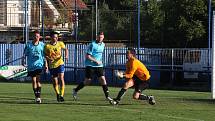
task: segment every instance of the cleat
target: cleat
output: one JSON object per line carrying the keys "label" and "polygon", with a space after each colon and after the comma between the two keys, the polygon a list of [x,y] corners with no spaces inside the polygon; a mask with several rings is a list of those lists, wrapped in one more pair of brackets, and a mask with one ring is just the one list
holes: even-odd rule
{"label": "cleat", "polygon": [[108,102],[112,105],[118,105],[120,101],[115,99],[112,100]]}
{"label": "cleat", "polygon": [[59,98],[60,102],[61,102],[65,101],[63,97],[64,96],[60,96]]}
{"label": "cleat", "polygon": [[75,101],[76,99],[77,101],[77,91],[76,93],[75,89],[73,89],[72,95]]}
{"label": "cleat", "polygon": [[111,97],[106,97],[106,100],[109,101],[110,104],[112,104],[113,100]]}
{"label": "cleat", "polygon": [[108,101],[112,101],[113,99],[110,97],[106,97],[107,102]]}
{"label": "cleat", "polygon": [[154,105],[156,102],[154,98],[154,96],[149,96],[149,100],[148,98],[149,104]]}
{"label": "cleat", "polygon": [[36,98],[35,101],[35,103],[40,104],[41,104],[41,98]]}
{"label": "cleat", "polygon": [[60,96],[61,95],[57,94],[57,101],[60,102]]}

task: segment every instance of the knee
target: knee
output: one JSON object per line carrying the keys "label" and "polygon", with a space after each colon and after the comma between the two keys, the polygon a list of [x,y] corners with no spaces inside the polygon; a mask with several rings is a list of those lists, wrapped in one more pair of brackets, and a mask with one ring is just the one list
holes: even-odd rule
{"label": "knee", "polygon": [[133,98],[134,99],[138,100],[140,95],[139,93],[135,92],[134,91]]}
{"label": "knee", "polygon": [[134,99],[138,100],[139,98],[139,96],[137,95],[133,95],[133,99]]}

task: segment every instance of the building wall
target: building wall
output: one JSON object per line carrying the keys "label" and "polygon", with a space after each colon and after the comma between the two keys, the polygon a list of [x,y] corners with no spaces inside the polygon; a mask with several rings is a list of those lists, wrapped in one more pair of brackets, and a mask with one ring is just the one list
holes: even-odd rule
{"label": "building wall", "polygon": [[[24,26],[25,19],[24,10],[25,10],[24,7],[24,0],[7,0],[6,6],[7,8],[7,26],[14,27],[20,27]],[[30,10],[31,1],[28,1],[28,24],[30,24],[31,18],[30,19],[31,13],[31,8]]]}

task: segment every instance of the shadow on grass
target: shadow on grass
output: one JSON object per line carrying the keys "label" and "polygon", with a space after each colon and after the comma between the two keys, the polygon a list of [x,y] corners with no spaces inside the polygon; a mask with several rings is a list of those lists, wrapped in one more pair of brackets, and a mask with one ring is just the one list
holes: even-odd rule
{"label": "shadow on grass", "polygon": [[[78,101],[70,100],[63,102],[57,102],[57,100],[53,99],[42,99],[42,103],[39,105],[53,104],[68,105],[76,105],[91,106],[110,106],[112,105],[105,101],[102,104],[100,100],[99,103],[96,103],[96,101],[91,103],[82,101]],[[0,96],[0,104],[35,104],[34,99],[32,98],[23,97],[9,96]],[[119,104],[122,105],[133,105],[129,103],[121,103],[123,104]]]}

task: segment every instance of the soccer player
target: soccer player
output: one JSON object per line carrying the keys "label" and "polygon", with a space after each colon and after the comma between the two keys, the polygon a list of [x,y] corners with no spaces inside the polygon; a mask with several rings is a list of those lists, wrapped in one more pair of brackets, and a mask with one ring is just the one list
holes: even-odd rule
{"label": "soccer player", "polygon": [[137,100],[148,100],[149,102],[149,104],[153,105],[155,104],[155,100],[153,96],[148,96],[142,93],[142,91],[146,89],[148,87],[149,83],[150,74],[145,65],[135,57],[136,55],[136,53],[134,49],[130,48],[127,51],[126,55],[127,59],[126,66],[126,70],[124,74],[120,75],[120,78],[125,78],[126,80],[125,84],[124,85],[119,92],[117,97],[113,99],[114,100],[109,102],[112,104],[118,104],[127,90],[128,89],[133,86],[134,86],[134,90],[135,89],[133,94],[133,98]]}
{"label": "soccer player", "polygon": [[105,45],[103,41],[104,37],[104,33],[103,32],[99,32],[99,33],[96,40],[92,41],[89,45],[87,49],[86,55],[85,68],[85,80],[79,84],[76,88],[73,89],[73,97],[75,101],[77,98],[77,92],[85,86],[90,84],[93,77],[95,75],[97,76],[99,80],[101,85],[102,85],[103,91],[107,100],[109,101],[112,100],[109,96],[109,92],[106,80],[104,74],[102,59],[102,57]]}
{"label": "soccer player", "polygon": [[[52,32],[51,35],[51,39],[50,43],[46,44],[45,47],[45,56],[48,62],[50,72],[53,83],[53,86],[57,97],[57,101],[59,102],[63,102],[64,100],[64,93],[65,89],[64,72],[64,61],[62,55],[61,50],[64,50],[65,54],[65,58],[67,62],[68,58],[68,50],[65,45],[62,41],[58,41],[58,33],[54,32]],[[60,88],[59,86],[60,83]]]}
{"label": "soccer player", "polygon": [[32,79],[32,85],[35,97],[35,102],[37,103],[41,103],[41,99],[40,94],[41,96],[41,90],[40,75],[43,69],[45,64],[44,63],[45,60],[44,55],[44,43],[40,41],[40,35],[39,31],[35,31],[34,34],[34,40],[32,42],[28,42],[25,47],[23,56],[22,61],[22,65],[25,65],[25,59],[27,55],[27,65],[28,77],[29,75]]}

